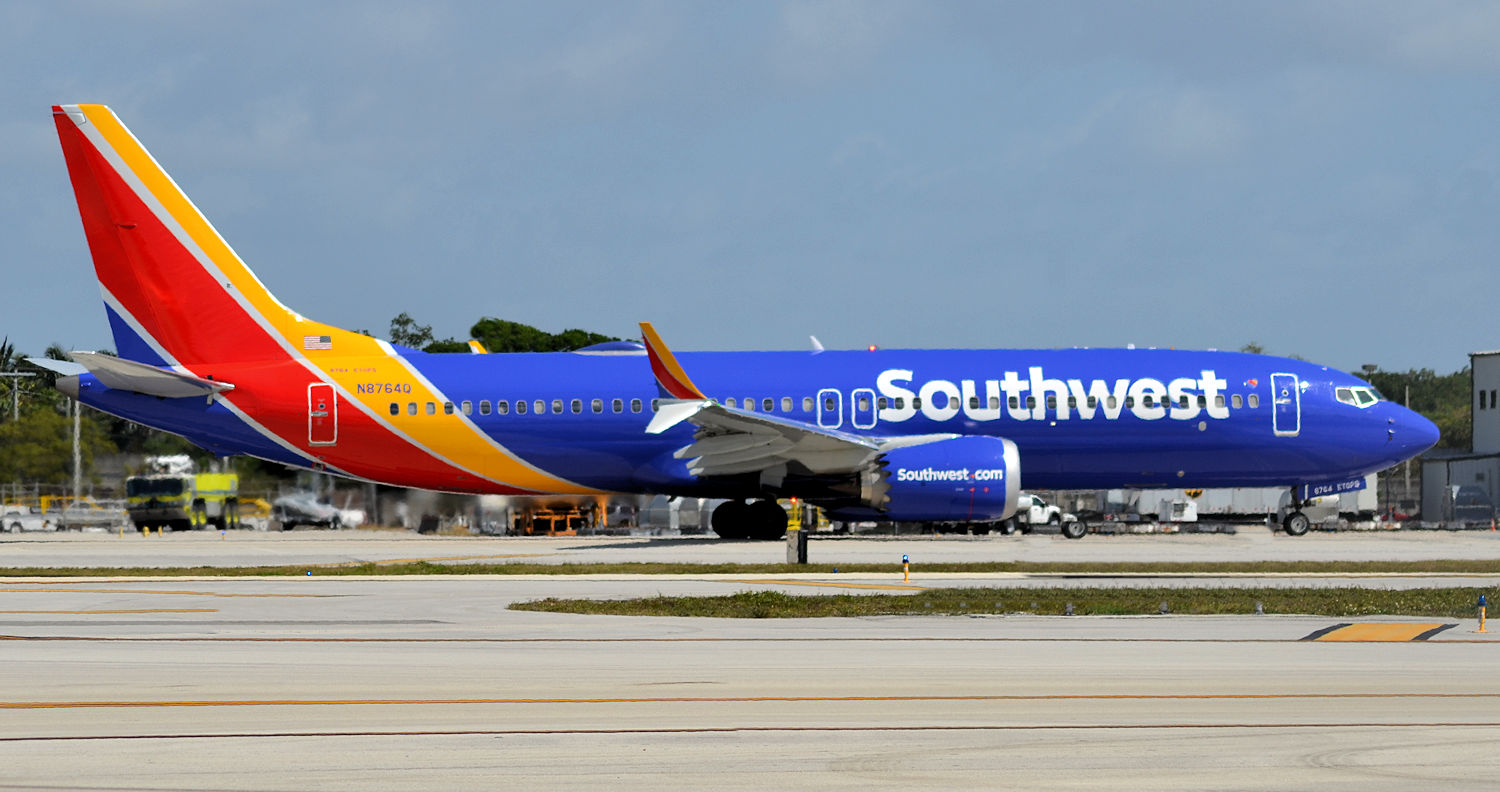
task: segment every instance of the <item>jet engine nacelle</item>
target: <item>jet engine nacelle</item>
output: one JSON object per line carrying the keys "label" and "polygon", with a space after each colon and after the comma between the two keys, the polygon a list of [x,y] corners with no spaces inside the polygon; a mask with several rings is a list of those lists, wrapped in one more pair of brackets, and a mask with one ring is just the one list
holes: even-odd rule
{"label": "jet engine nacelle", "polygon": [[1007,439],[971,435],[887,451],[882,458],[884,469],[883,480],[875,484],[870,504],[885,511],[889,519],[901,521],[995,521],[1007,519],[1016,511],[1020,489],[1020,459],[1016,445]]}

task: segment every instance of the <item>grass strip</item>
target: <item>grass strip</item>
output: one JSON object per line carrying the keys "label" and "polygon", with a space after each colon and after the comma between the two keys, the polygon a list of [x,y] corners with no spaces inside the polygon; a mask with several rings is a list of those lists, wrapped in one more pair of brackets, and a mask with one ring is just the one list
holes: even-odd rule
{"label": "grass strip", "polygon": [[1381,615],[1460,619],[1477,618],[1477,600],[1481,593],[1493,598],[1496,590],[1475,588],[1386,590],[1351,588],[959,588],[931,589],[913,594],[791,595],[773,591],[750,591],[711,597],[655,597],[623,600],[547,599],[511,604],[513,610],[602,615],[738,618],[783,618],[1003,614],[1065,615],[1070,604],[1075,615],[1131,615],[1158,614],[1164,602],[1171,614],[1190,615],[1254,614],[1259,603],[1264,613],[1348,617]]}
{"label": "grass strip", "polygon": [[[741,575],[868,573],[900,574],[901,564],[784,564],[631,562],[623,563],[565,563],[551,564],[528,562],[403,561],[234,567],[0,567],[0,577],[126,577],[147,576],[178,577],[299,576],[387,575],[697,575],[720,574]],[[954,573],[1073,574],[1082,575],[1143,574],[1174,575],[1226,573],[1242,574],[1439,574],[1500,575],[1500,559],[1456,560],[1393,561],[1125,562],[975,562],[928,563],[918,560],[912,564],[913,573]]]}

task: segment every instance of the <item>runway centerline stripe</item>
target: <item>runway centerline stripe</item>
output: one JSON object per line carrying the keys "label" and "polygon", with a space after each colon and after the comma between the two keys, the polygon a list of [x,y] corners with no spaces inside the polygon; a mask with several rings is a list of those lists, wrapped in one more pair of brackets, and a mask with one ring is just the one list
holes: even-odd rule
{"label": "runway centerline stripe", "polygon": [[1453,721],[1449,722],[1366,722],[1196,723],[1132,724],[1120,723],[1068,724],[891,725],[887,726],[748,726],[579,729],[479,729],[273,732],[150,734],[138,735],[83,735],[0,737],[0,742],[98,741],[125,740],[232,739],[339,737],[499,736],[705,734],[732,733],[872,732],[924,732],[1110,730],[1308,729],[1473,728],[1497,728],[1500,722],[1482,721]]}
{"label": "runway centerline stripe", "polygon": [[332,594],[281,593],[232,593],[186,590],[119,589],[65,588],[0,588],[0,593],[84,593],[201,596],[229,598],[329,598],[345,596]]}
{"label": "runway centerline stripe", "polygon": [[739,579],[722,581],[728,583],[741,583],[775,585],[822,587],[856,589],[893,590],[903,590],[920,591],[927,590],[927,587],[909,585],[887,584],[864,584],[776,579]]}
{"label": "runway centerline stripe", "polygon": [[0,614],[19,614],[82,615],[105,614],[142,614],[165,613],[216,613],[220,611],[215,608],[186,608],[184,609],[105,609],[83,610],[0,610]]}
{"label": "runway centerline stripe", "polygon": [[1454,624],[1374,623],[1341,623],[1312,633],[1301,640],[1308,641],[1331,642],[1405,642],[1425,640],[1445,630],[1458,626]]}
{"label": "runway centerline stripe", "polygon": [[1372,692],[1368,693],[1164,694],[949,695],[823,696],[641,697],[401,699],[300,699],[113,701],[22,701],[0,702],[0,710],[123,708],[271,707],[296,706],[436,705],[636,704],[687,703],[721,704],[728,703],[957,702],[1082,701],[1263,700],[1375,700],[1398,699],[1500,699],[1500,693],[1404,693]]}

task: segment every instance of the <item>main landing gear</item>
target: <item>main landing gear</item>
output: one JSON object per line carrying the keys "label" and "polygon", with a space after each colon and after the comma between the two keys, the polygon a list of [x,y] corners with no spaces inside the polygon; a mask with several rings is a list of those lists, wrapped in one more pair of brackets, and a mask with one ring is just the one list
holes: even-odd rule
{"label": "main landing gear", "polygon": [[744,501],[730,500],[715,508],[711,516],[711,527],[718,536],[725,539],[746,539],[773,540],[781,538],[785,535],[788,523],[788,514],[773,500],[760,500],[748,504]]}
{"label": "main landing gear", "polygon": [[1282,526],[1287,535],[1296,537],[1306,534],[1310,527],[1310,520],[1301,510],[1303,504],[1298,495],[1296,488],[1292,488],[1291,497],[1291,511],[1287,513],[1282,522]]}

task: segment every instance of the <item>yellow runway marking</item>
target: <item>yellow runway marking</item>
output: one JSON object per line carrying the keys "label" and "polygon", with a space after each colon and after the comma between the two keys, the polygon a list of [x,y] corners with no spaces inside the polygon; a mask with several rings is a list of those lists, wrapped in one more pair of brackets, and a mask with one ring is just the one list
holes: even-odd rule
{"label": "yellow runway marking", "polygon": [[103,614],[135,614],[158,613],[213,613],[220,612],[215,608],[191,608],[189,609],[110,609],[88,610],[0,610],[0,614],[57,614],[80,615]]}
{"label": "yellow runway marking", "polygon": [[1456,626],[1455,624],[1363,623],[1343,623],[1314,632],[1303,639],[1324,642],[1405,642],[1426,640],[1438,633]]}
{"label": "yellow runway marking", "polygon": [[326,598],[340,596],[328,594],[266,593],[232,593],[184,590],[126,589],[53,588],[0,588],[0,593],[91,593],[114,594],[137,594],[203,596],[229,598]]}
{"label": "yellow runway marking", "polygon": [[1419,722],[1379,721],[1339,722],[1220,722],[1144,724],[1134,723],[934,724],[771,726],[720,726],[636,728],[459,729],[334,731],[113,734],[0,737],[0,743],[45,742],[172,740],[235,740],[333,737],[540,736],[648,735],[773,733],[942,732],[1120,731],[1263,729],[1323,729],[1500,728],[1497,721],[1425,721]]}
{"label": "yellow runway marking", "polygon": [[1255,700],[1390,699],[1500,699],[1500,693],[1328,693],[1324,694],[1173,694],[982,695],[800,696],[682,697],[512,698],[416,699],[374,698],[366,699],[174,700],[142,701],[24,701],[0,702],[0,710],[44,709],[311,706],[408,705],[486,705],[587,704],[734,703],[947,702],[1092,701]]}
{"label": "yellow runway marking", "polygon": [[727,582],[775,585],[823,587],[854,589],[899,590],[921,591],[927,588],[922,586],[887,584],[866,584],[770,579],[743,579],[741,580],[732,580]]}

